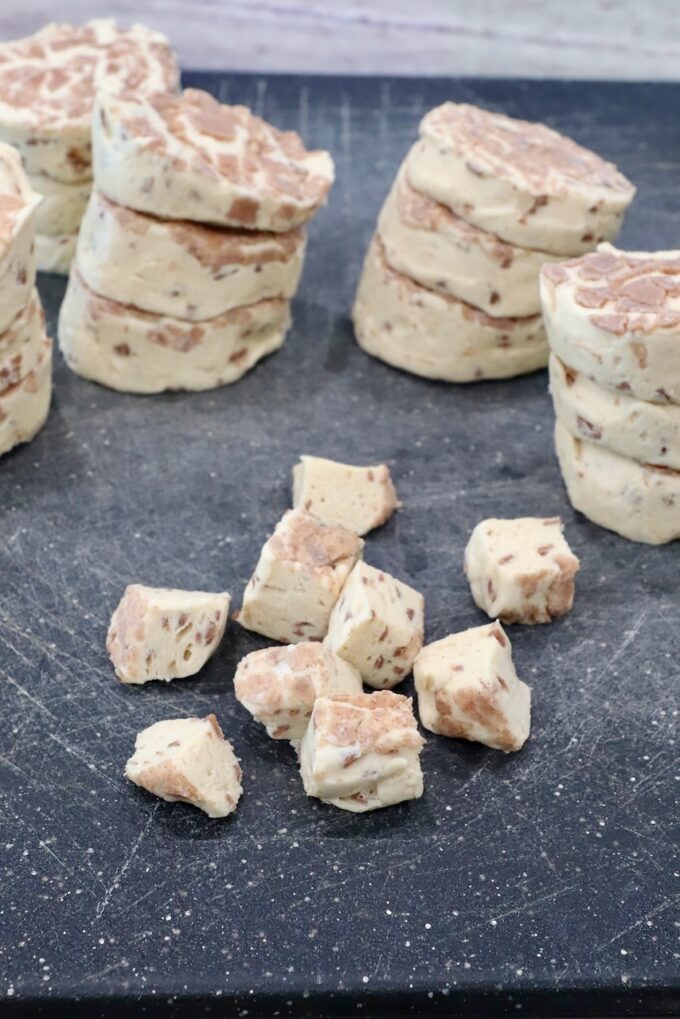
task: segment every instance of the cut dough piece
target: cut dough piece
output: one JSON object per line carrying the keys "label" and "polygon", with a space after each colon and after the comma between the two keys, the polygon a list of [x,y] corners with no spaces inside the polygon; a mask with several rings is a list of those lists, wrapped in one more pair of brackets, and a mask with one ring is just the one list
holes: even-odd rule
{"label": "cut dough piece", "polygon": [[106,647],[119,679],[126,684],[142,684],[152,680],[170,680],[194,675],[202,668],[218,647],[223,636],[228,617],[230,595],[226,593],[211,593],[147,587],[139,584],[130,584],[127,588],[112,617],[107,636]]}
{"label": "cut dough piece", "polygon": [[78,234],[55,235],[37,234],[35,238],[35,246],[36,268],[41,272],[67,276],[75,257]]}
{"label": "cut dough piece", "polygon": [[262,358],[281,346],[290,322],[288,301],[272,299],[228,312],[213,319],[197,322],[153,315],[99,296],[86,286],[78,269],[74,264],[59,317],[59,344],[69,367],[80,375],[114,389],[136,393],[154,393],[166,390],[205,390],[233,382],[240,378]]}
{"label": "cut dough piece", "polygon": [[472,305],[494,317],[524,317],[540,314],[539,273],[542,264],[560,257],[510,244],[461,218],[444,205],[416,191],[410,184],[403,164],[379,215],[378,230],[384,246],[385,260],[392,268],[424,286]]}
{"label": "cut dough piece", "polygon": [[424,630],[424,598],[417,590],[360,560],[351,572],[341,596],[331,615],[326,642],[335,652],[359,670],[366,684],[378,689],[391,688],[403,680],[411,670],[412,664],[422,646]]}
{"label": "cut dough piece", "polygon": [[234,812],[242,793],[242,772],[232,746],[226,739],[214,713],[202,718],[182,718],[160,721],[141,731],[136,737],[134,754],[126,763],[125,776],[139,787],[168,802],[185,802],[197,807],[213,818],[223,818]]}
{"label": "cut dough piece", "polygon": [[22,167],[20,158],[13,148],[0,143],[0,333],[4,332],[29,300],[35,281],[36,271],[34,249],[35,221],[41,197],[32,190]]}
{"label": "cut dough piece", "polygon": [[222,229],[181,221],[163,221],[115,204],[96,191],[92,195],[80,232],[78,247],[79,270],[88,287],[103,297],[153,313],[193,320],[211,319],[236,308],[270,298],[290,298],[295,293],[302,268],[306,239],[304,228],[276,234]]}
{"label": "cut dough piece", "polygon": [[140,97],[175,90],[180,78],[175,58],[165,37],[139,25],[120,31],[113,20],[97,19],[80,26],[50,23],[31,36],[0,44],[0,138],[18,148],[29,174],[44,174],[65,182],[84,181],[92,178],[90,133],[93,99],[98,87],[117,95],[133,94]]}
{"label": "cut dough piece", "polygon": [[298,510],[286,512],[263,547],[257,565],[244,593],[242,607],[236,618],[244,627],[279,641],[293,643],[323,638],[327,631],[331,612],[355,563],[361,556],[364,544],[361,538],[346,528],[327,525],[314,516]]}
{"label": "cut dough piece", "polygon": [[557,418],[574,437],[592,442],[621,455],[648,464],[656,464],[680,471],[680,406],[675,404],[661,405],[637,399],[626,394],[600,386],[583,374],[565,366],[555,355],[551,355],[549,363],[550,389]]}
{"label": "cut dough piece", "polygon": [[514,376],[534,371],[547,365],[548,350],[541,316],[515,319],[493,318],[465,303],[423,287],[387,266],[381,241],[376,234],[368,251],[353,311],[353,318],[357,342],[368,353],[395,367],[430,378],[459,383]]}
{"label": "cut dough piece", "polygon": [[41,356],[34,370],[0,395],[0,456],[17,445],[32,440],[44,425],[49,412],[52,388],[52,341],[44,335]]}
{"label": "cut dough piece", "polygon": [[363,812],[418,798],[423,794],[423,778],[419,757],[424,741],[418,732],[411,699],[385,690],[377,693],[352,696],[320,697],[315,702],[311,719],[299,748],[300,771],[306,793],[345,810]]}
{"label": "cut dough piece", "polygon": [[558,420],[555,427],[555,448],[571,504],[592,521],[631,540],[651,544],[661,544],[680,538],[680,472],[659,466],[643,465],[602,448],[596,444],[574,438]]}
{"label": "cut dough piece", "polygon": [[317,457],[302,455],[299,463],[293,469],[293,506],[315,515],[328,524],[344,526],[361,536],[386,522],[399,505],[388,467],[383,464],[366,467],[359,467]]}
{"label": "cut dough piece", "polygon": [[275,739],[300,740],[306,730],[315,700],[320,696],[332,696],[337,694],[358,695],[362,693],[362,683],[360,673],[323,644],[316,642],[304,642],[283,647],[275,647],[253,652],[240,661],[234,677],[235,697],[257,721],[266,726],[268,735]]}
{"label": "cut dough piece", "polygon": [[614,240],[625,212],[635,193],[635,188],[612,164],[542,124],[525,122],[467,104],[446,103],[430,111],[420,123],[420,139],[406,160],[411,186],[443,203],[466,220],[514,244],[559,255],[574,255],[590,250],[601,240]]}
{"label": "cut dough piece", "polygon": [[44,354],[45,328],[45,319],[38,292],[34,288],[28,302],[4,332],[0,333],[0,398],[6,390],[20,382],[28,375],[36,370],[38,364]]}
{"label": "cut dough piece", "polygon": [[155,96],[147,101],[121,100],[99,92],[93,118],[94,175],[99,189],[116,203],[161,217],[268,231],[288,231],[306,221],[324,204],[334,176],[333,161],[326,151],[307,151],[296,132],[281,132],[241,106],[224,106],[206,92],[188,88],[180,95]]}
{"label": "cut dough piece", "polygon": [[70,235],[77,234],[86,208],[92,187],[92,182],[88,180],[80,182],[65,183],[42,174],[29,177],[31,187],[43,198],[36,212],[36,231],[40,234],[53,236],[66,234]]}
{"label": "cut dough piece", "polygon": [[545,266],[541,272],[540,284],[545,323],[551,349],[563,363],[605,386],[650,402],[680,404],[680,251],[656,252],[624,252],[603,244],[595,253],[557,265]]}
{"label": "cut dough piece", "polygon": [[499,618],[505,623],[545,623],[568,613],[574,604],[574,578],[579,568],[579,560],[572,552],[563,535],[563,525],[559,518],[540,518],[529,517],[513,519],[485,519],[474,528],[465,551],[465,570],[475,603],[492,618]]}
{"label": "cut dough piece", "polygon": [[420,718],[424,727],[437,734],[477,742],[506,753],[520,750],[530,735],[531,689],[516,676],[510,641],[498,622],[450,635],[423,648],[415,662],[414,673]]}

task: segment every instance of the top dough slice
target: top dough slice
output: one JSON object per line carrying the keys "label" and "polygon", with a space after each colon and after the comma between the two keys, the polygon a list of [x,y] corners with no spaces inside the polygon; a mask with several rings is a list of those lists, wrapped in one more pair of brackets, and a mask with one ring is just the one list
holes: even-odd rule
{"label": "top dough slice", "polygon": [[634,252],[618,250],[610,245],[601,245],[596,252],[562,263],[543,266],[540,275],[540,288],[546,332],[552,350],[565,364],[601,385],[653,403],[680,404],[680,251]]}
{"label": "top dough slice", "polygon": [[420,125],[421,139],[407,159],[408,178],[415,189],[450,207],[456,214],[514,244],[558,255],[577,255],[593,248],[600,241],[614,239],[635,192],[634,186],[610,163],[544,125],[518,120],[465,104],[446,103],[427,113]]}
{"label": "top dough slice", "polygon": [[99,190],[116,203],[161,217],[211,223],[218,225],[279,232],[290,230],[308,220],[325,201],[334,177],[333,161],[326,151],[307,151],[296,132],[281,132],[241,106],[224,106],[206,92],[189,88],[180,95],[155,96],[147,100],[118,99],[104,92],[97,95],[93,125],[94,169]]}
{"label": "top dough slice", "polygon": [[51,23],[32,36],[0,44],[0,139],[18,147],[28,174],[44,174],[64,182],[84,181],[92,177],[90,130],[93,99],[98,87],[114,94],[141,97],[174,90],[178,86],[179,74],[175,57],[166,37],[136,24],[130,30],[119,30],[113,20],[97,19],[80,26]]}

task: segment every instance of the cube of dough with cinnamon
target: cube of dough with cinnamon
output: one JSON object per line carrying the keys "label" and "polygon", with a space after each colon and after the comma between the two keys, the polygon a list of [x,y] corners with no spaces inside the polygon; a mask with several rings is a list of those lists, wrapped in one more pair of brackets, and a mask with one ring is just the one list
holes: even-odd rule
{"label": "cube of dough with cinnamon", "polygon": [[327,631],[331,612],[355,563],[362,553],[364,541],[347,528],[327,525],[313,515],[296,510],[286,512],[263,547],[257,565],[244,593],[242,607],[236,618],[244,627],[281,642],[292,643],[323,638]]}
{"label": "cube of dough with cinnamon", "polygon": [[410,671],[414,660],[422,646],[424,627],[424,598],[419,592],[388,574],[361,561],[353,569],[331,616],[326,643],[339,655],[359,670],[366,684],[378,689],[391,688],[403,680]]}
{"label": "cube of dough with cinnamon", "polygon": [[427,729],[438,734],[482,743],[489,747],[507,752],[519,750],[528,738],[530,731],[531,690],[516,676],[510,641],[498,621],[450,635],[424,647],[414,663],[414,675],[421,723]]}
{"label": "cube of dough with cinnamon", "polygon": [[492,618],[498,618],[505,623],[544,623],[568,613],[572,608],[574,597],[574,579],[580,565],[563,536],[563,526],[559,517],[545,519],[529,517],[514,519],[486,519],[474,528],[465,552],[465,570],[475,603]]}
{"label": "cube of dough with cinnamon", "polygon": [[338,656],[327,646],[318,642],[304,642],[283,647],[272,647],[250,653],[240,661],[234,677],[235,697],[256,720],[266,726],[268,735],[275,739],[299,740],[304,735],[315,701],[318,697],[340,694],[354,695],[363,693],[361,677],[357,670]]}
{"label": "cube of dough with cinnamon", "polygon": [[419,758],[424,741],[418,731],[411,699],[388,691],[352,696],[321,697],[316,700],[310,721],[299,748],[300,771],[306,793],[345,810],[363,812],[421,797],[423,790],[423,779]]}
{"label": "cube of dough with cinnamon", "polygon": [[314,514],[327,523],[346,527],[358,534],[363,535],[386,522],[399,505],[389,469],[385,464],[363,467],[355,466],[317,457],[303,455],[293,470],[293,506]]}
{"label": "cube of dough with cinnamon", "polygon": [[132,782],[164,800],[172,802],[178,801],[192,804],[214,818],[225,817],[234,811],[242,793],[242,772],[231,745],[225,738],[215,715],[211,714],[204,718],[179,718],[160,721],[141,731],[135,740],[135,752],[126,765],[125,774]]}
{"label": "cube of dough with cinnamon", "polygon": [[228,617],[230,595],[226,593],[212,593],[147,587],[139,584],[131,584],[126,588],[122,598],[112,617],[107,636],[106,646],[118,677],[125,684],[143,684],[150,680],[169,680],[193,675],[199,671],[216,650],[223,636]]}

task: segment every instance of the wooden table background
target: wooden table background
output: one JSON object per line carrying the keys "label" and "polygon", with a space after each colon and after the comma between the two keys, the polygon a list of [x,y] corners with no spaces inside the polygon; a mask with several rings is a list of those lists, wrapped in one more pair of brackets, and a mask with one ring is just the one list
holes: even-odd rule
{"label": "wooden table background", "polygon": [[31,33],[49,20],[81,22],[91,17],[116,16],[123,24],[138,21],[164,31],[170,38],[184,67],[268,71],[304,71],[387,74],[521,76],[676,80],[680,69],[680,5],[674,0],[477,0],[339,0],[111,0],[102,3],[67,0],[2,0],[0,7],[0,38],[7,39]]}

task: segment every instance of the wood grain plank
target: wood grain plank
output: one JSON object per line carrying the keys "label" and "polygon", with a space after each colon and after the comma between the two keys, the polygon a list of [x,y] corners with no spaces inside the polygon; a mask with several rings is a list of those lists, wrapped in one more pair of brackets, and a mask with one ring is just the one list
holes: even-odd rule
{"label": "wood grain plank", "polygon": [[[677,31],[677,4],[672,0],[656,0],[652,6],[632,0],[576,0],[569,5],[560,0],[491,0],[475,7],[465,0],[355,0],[340,4],[335,0],[194,0],[111,0],[107,3],[61,0],[58,19],[78,22],[94,16],[114,16],[124,23],[140,21],[163,31],[172,39],[184,67],[274,71],[301,71],[390,74],[568,77],[675,80],[680,66],[680,38]],[[0,39],[31,33],[54,16],[54,5],[44,0],[25,0],[0,9]]]}

